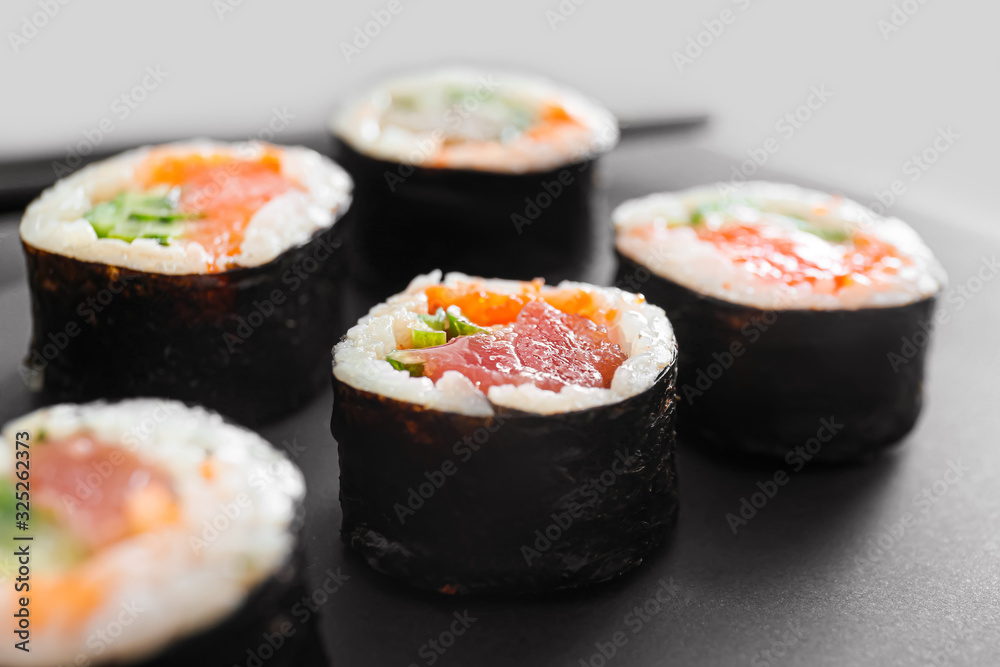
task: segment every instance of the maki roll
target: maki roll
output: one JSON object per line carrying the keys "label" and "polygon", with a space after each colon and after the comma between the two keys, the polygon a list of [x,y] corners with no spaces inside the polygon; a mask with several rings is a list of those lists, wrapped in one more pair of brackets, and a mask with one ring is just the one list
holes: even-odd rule
{"label": "maki roll", "polygon": [[294,635],[306,637],[292,611],[303,590],[299,532],[305,488],[302,474],[288,459],[256,434],[224,422],[217,414],[171,401],[136,399],[119,403],[61,404],[36,411],[5,425],[0,450],[0,527],[5,547],[0,562],[9,581],[0,594],[0,614],[13,621],[14,635],[0,646],[0,662],[6,665],[156,664],[242,664],[267,634],[279,633],[291,655]]}
{"label": "maki roll", "polygon": [[591,251],[594,228],[594,163],[618,142],[618,124],[610,112],[574,91],[540,78],[486,70],[446,69],[387,81],[343,105],[332,118],[333,157],[349,171],[356,183],[357,216],[351,230],[352,276],[379,300],[404,288],[413,275],[436,268],[509,276],[531,275],[553,280],[578,276]]}
{"label": "maki roll", "polygon": [[548,287],[542,283],[484,279],[437,272],[416,278],[404,292],[373,308],[334,350],[333,379],[335,394],[332,430],[339,446],[344,541],[376,569],[420,588],[449,593],[492,592],[517,593],[576,587],[610,579],[639,565],[673,525],[678,507],[674,426],[676,350],[672,329],[662,310],[625,291],[570,282]]}
{"label": "maki roll", "polygon": [[[925,355],[935,301],[947,278],[932,253],[912,229],[899,219],[881,217],[851,200],[787,185],[751,181],[738,187],[711,186],[625,202],[613,212],[620,264],[617,284],[640,290],[653,302],[664,307],[676,329],[680,347],[681,435],[732,451],[781,457],[794,466],[813,459],[835,461],[868,458],[908,434],[921,410]],[[916,336],[925,342],[905,364],[894,363],[902,345]]]}
{"label": "maki roll", "polygon": [[230,144],[198,141],[138,149],[87,167],[56,183],[28,207],[20,226],[31,292],[33,339],[21,373],[31,388],[44,389],[55,401],[156,394],[204,404],[245,422],[262,422],[291,411],[313,395],[327,379],[320,363],[338,337],[337,291],[340,237],[335,224],[351,204],[351,180],[340,167],[311,150],[258,143]]}

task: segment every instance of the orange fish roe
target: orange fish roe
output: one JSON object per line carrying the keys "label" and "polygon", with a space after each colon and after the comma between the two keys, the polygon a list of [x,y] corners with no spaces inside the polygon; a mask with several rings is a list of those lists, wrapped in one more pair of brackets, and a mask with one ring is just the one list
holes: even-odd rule
{"label": "orange fish roe", "polygon": [[434,313],[439,308],[446,308],[455,304],[471,322],[481,326],[491,326],[499,324],[507,324],[515,321],[523,306],[530,301],[538,300],[543,281],[538,279],[531,282],[524,282],[519,291],[509,293],[491,292],[478,282],[461,283],[454,288],[443,285],[433,285],[424,290],[428,300],[428,313]]}
{"label": "orange fish roe", "polygon": [[299,185],[281,174],[281,157],[279,152],[269,149],[256,159],[242,159],[226,154],[203,155],[199,154],[179,155],[165,150],[153,151],[139,170],[139,180],[148,188],[158,186],[181,187],[179,210],[198,215],[187,226],[181,238],[198,243],[217,259],[209,266],[209,273],[228,269],[228,258],[240,253],[246,226],[257,211],[270,200],[292,189],[299,189]]}
{"label": "orange fish roe", "polygon": [[[615,308],[607,309],[586,290],[573,289],[549,291],[542,295],[541,288],[545,282],[541,279],[536,279],[530,282],[523,282],[520,290],[512,292],[492,292],[477,282],[461,283],[454,287],[439,285],[428,287],[425,291],[428,301],[428,313],[433,314],[439,308],[447,308],[452,305],[458,306],[464,316],[476,325],[487,326],[510,324],[516,320],[522,308],[531,301],[543,300],[564,313],[583,316],[598,324],[605,325],[610,324],[618,314]],[[637,301],[642,302],[644,297],[636,296]]]}
{"label": "orange fish roe", "polygon": [[840,242],[831,242],[809,233],[790,234],[786,228],[763,221],[751,223],[727,223],[714,230],[703,225],[696,227],[699,238],[714,244],[734,262],[741,264],[750,273],[792,285],[832,281],[836,290],[855,282],[868,284],[876,272],[895,273],[903,263],[894,246],[863,233],[854,233],[850,239]]}
{"label": "orange fish roe", "polygon": [[527,130],[526,134],[535,139],[541,139],[565,126],[582,126],[582,124],[574,117],[569,114],[561,105],[554,103],[547,103],[541,109],[539,113],[539,119],[536,124]]}
{"label": "orange fish roe", "polygon": [[[564,313],[581,315],[600,325],[610,325],[617,316],[618,312],[616,308],[605,308],[599,300],[594,298],[593,293],[583,290],[568,289],[548,292],[543,297],[545,301]],[[645,298],[637,294],[634,298],[636,303],[642,303]]]}

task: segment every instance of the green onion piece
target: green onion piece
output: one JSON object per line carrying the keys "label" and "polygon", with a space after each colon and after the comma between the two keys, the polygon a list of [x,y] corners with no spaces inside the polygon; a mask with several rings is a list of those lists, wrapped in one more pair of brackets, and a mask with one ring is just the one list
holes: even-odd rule
{"label": "green onion piece", "polygon": [[842,243],[850,240],[850,234],[842,229],[830,229],[817,227],[810,225],[799,225],[802,230],[821,238],[832,243]]}
{"label": "green onion piece", "polygon": [[423,376],[424,362],[418,355],[408,350],[396,350],[386,355],[386,360],[396,369],[408,372],[411,376],[418,377]]}
{"label": "green onion piece", "polygon": [[478,326],[472,323],[466,318],[465,318],[457,308],[451,308],[447,314],[448,320],[448,328],[447,330],[449,339],[465,335],[471,335],[479,333],[489,333],[490,330]]}
{"label": "green onion piece", "polygon": [[427,331],[416,329],[411,329],[413,348],[417,349],[442,345],[447,342],[447,335],[445,331]]}
{"label": "green onion piece", "polygon": [[399,109],[410,111],[418,109],[418,99],[412,95],[394,94],[391,98],[391,105]]}
{"label": "green onion piece", "polygon": [[513,127],[520,132],[528,129],[535,123],[537,114],[527,108],[519,106],[509,105],[510,114],[510,122]]}
{"label": "green onion piece", "polygon": [[448,88],[444,92],[444,97],[447,102],[453,105],[474,99],[479,103],[483,103],[492,100],[495,96],[493,92],[488,90],[478,90],[472,87],[460,86],[453,86]]}
{"label": "green onion piece", "polygon": [[[448,341],[458,336],[471,335],[478,333],[490,333],[490,329],[477,326],[465,317],[457,306],[452,306],[446,311],[439,307],[434,315],[424,314],[417,315],[420,321],[434,331],[446,332]],[[415,342],[414,347],[418,347]]]}
{"label": "green onion piece", "polygon": [[446,331],[448,327],[448,320],[445,312],[443,308],[438,308],[436,313],[434,315],[424,314],[418,314],[418,318],[432,329],[438,331]]}
{"label": "green onion piece", "polygon": [[12,524],[15,513],[15,501],[16,501],[14,485],[12,481],[5,479],[0,479],[0,519],[5,525]]}
{"label": "green onion piece", "polygon": [[841,243],[850,240],[851,236],[850,232],[843,229],[816,225],[807,218],[801,215],[793,213],[784,213],[784,217],[792,220],[799,230],[806,232],[833,243]]}
{"label": "green onion piece", "polygon": [[720,199],[707,202],[698,206],[690,215],[690,225],[698,225],[703,223],[707,214],[727,211],[732,205],[741,202],[727,199]]}
{"label": "green onion piece", "polygon": [[165,196],[131,192],[119,194],[119,197],[132,218],[149,220],[166,221],[185,218],[189,215],[176,210],[176,202],[174,197],[169,194]]}

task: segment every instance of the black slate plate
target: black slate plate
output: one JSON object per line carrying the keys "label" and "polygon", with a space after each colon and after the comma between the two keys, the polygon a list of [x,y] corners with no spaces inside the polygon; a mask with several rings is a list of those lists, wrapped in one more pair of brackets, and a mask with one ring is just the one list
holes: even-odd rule
{"label": "black slate plate", "polygon": [[[328,429],[332,398],[329,389],[294,417],[262,430],[271,442],[294,452],[309,481],[307,544],[311,580],[318,592],[331,571],[350,578],[319,607],[323,640],[331,661],[339,666],[424,665],[456,666],[579,665],[1000,665],[1000,491],[995,480],[1000,466],[998,397],[1000,281],[991,275],[971,299],[942,298],[942,308],[951,319],[940,327],[930,357],[926,409],[917,427],[899,448],[866,467],[821,468],[806,464],[801,471],[770,463],[741,467],[680,444],[681,513],[672,541],[634,573],[618,581],[571,595],[510,600],[448,598],[412,591],[368,569],[340,543],[336,445]],[[678,143],[653,141],[621,147],[608,158],[604,170],[612,204],[633,196],[727,178],[735,161]],[[7,218],[0,229],[0,323],[0,420],[4,421],[32,407],[16,368],[29,339],[28,302],[14,218]],[[965,284],[1000,251],[999,241],[926,220],[903,209],[894,212],[912,223],[944,262],[954,287]],[[791,478],[734,534],[725,518],[783,469]],[[604,253],[586,277],[602,283],[611,277],[610,231],[605,229]]]}

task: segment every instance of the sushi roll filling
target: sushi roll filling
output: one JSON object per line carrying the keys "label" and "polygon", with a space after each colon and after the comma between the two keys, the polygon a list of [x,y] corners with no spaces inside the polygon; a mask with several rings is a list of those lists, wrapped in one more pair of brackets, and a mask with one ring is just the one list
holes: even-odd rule
{"label": "sushi roll filling", "polygon": [[346,104],[331,121],[333,131],[359,151],[380,159],[432,168],[465,169],[515,173],[545,170],[607,151],[618,142],[617,124],[610,113],[577,93],[541,79],[504,73],[494,74],[462,69],[450,69],[390,81]]}
{"label": "sushi roll filling", "polygon": [[[429,332],[415,326],[412,330],[414,349],[394,351],[385,357],[393,366],[416,376],[425,376],[437,381],[449,370],[455,370],[465,376],[484,392],[493,386],[532,383],[540,389],[556,391],[567,385],[596,388],[609,388],[615,371],[625,359],[620,347],[610,340],[606,326],[597,324],[586,316],[557,308],[551,301],[570,309],[582,292],[557,292],[541,295],[538,283],[527,283],[521,294],[496,294],[473,282],[450,289],[434,286],[427,289],[429,307],[438,306],[435,315],[419,316],[419,322],[429,326]],[[490,328],[481,327],[463,316],[459,307],[448,301],[462,301],[481,319],[492,324]],[[507,308],[477,308],[481,301],[499,300],[507,302]],[[509,317],[516,310],[516,318],[511,322],[498,322],[500,310]]]}
{"label": "sushi roll filling", "polygon": [[415,279],[409,289],[370,311],[335,349],[334,372],[339,379],[361,389],[445,411],[474,415],[493,414],[495,406],[547,414],[577,410],[624,400],[647,389],[673,360],[676,353],[672,330],[661,309],[646,303],[643,297],[614,289],[567,282],[548,287],[540,280],[528,282],[481,279],[453,273],[440,280],[440,272]]}
{"label": "sushi roll filling", "polygon": [[137,149],[88,166],[58,182],[28,207],[20,227],[22,240],[33,248],[79,260],[155,273],[175,275],[216,273],[266,264],[291,248],[307,243],[315,233],[332,227],[351,201],[352,184],[345,171],[313,151],[298,147],[282,147],[256,142],[230,144],[202,140]]}
{"label": "sushi roll filling", "polygon": [[890,282],[902,267],[913,263],[894,246],[860,230],[817,225],[804,218],[760,209],[740,200],[718,200],[694,209],[687,220],[678,221],[657,217],[644,225],[631,228],[628,232],[650,243],[669,242],[676,227],[684,225],[691,229],[700,241],[714,245],[730,262],[747,272],[764,279],[792,285],[808,283],[817,291],[833,293],[851,284],[871,285]]}
{"label": "sushi roll filling", "polygon": [[187,241],[198,243],[213,256],[206,272],[214,272],[228,269],[232,258],[240,252],[247,225],[257,211],[274,198],[292,190],[302,191],[302,186],[281,172],[281,154],[276,150],[264,150],[259,157],[246,159],[222,152],[208,155],[196,153],[185,154],[158,148],[136,168],[138,191],[119,192],[113,199],[99,203],[84,215],[100,238],[115,238],[130,242],[138,238],[152,238],[162,245]]}
{"label": "sushi roll filling", "polygon": [[623,203],[612,215],[617,229],[616,247],[620,253],[654,273],[694,291],[726,301],[764,309],[831,310],[897,306],[921,300],[938,292],[945,279],[943,270],[915,232],[899,219],[880,217],[856,203],[841,197],[780,184],[756,182],[744,184],[734,193],[721,186],[711,186],[673,193],[657,194]]}

